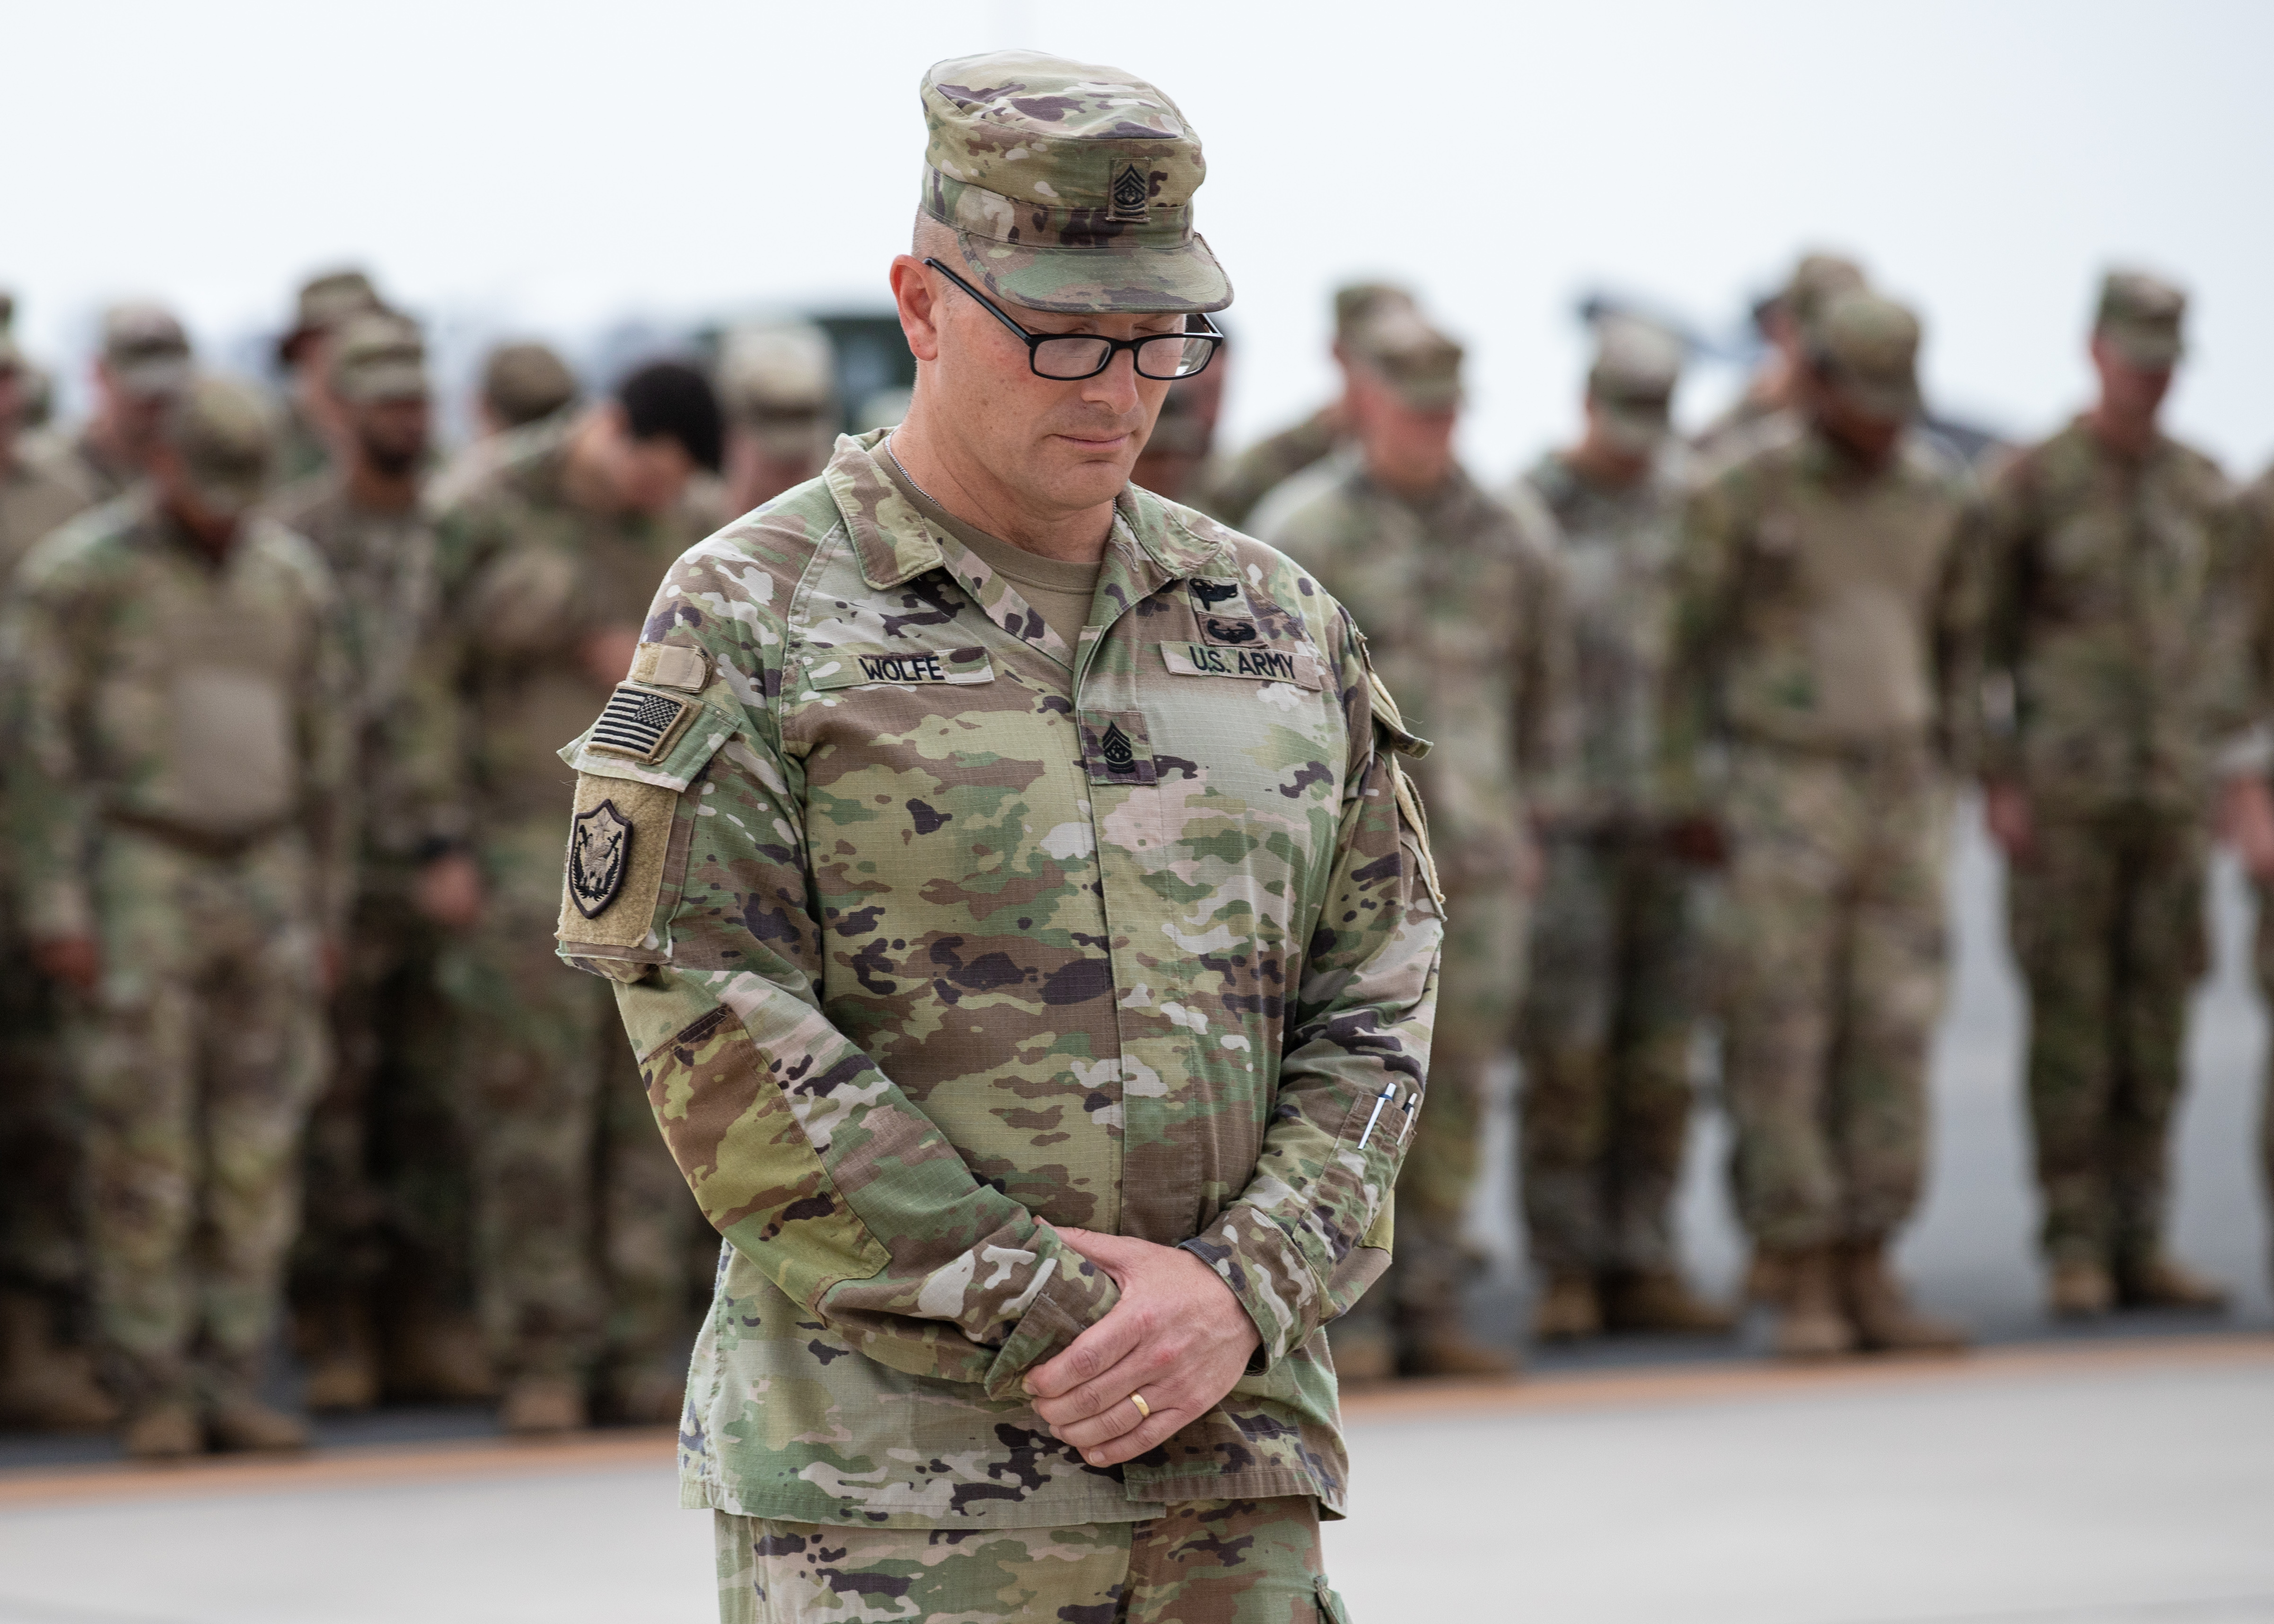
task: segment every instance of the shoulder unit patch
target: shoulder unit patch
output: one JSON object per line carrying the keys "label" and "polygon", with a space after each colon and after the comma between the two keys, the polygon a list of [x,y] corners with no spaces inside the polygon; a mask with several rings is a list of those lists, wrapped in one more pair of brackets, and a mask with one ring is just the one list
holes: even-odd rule
{"label": "shoulder unit patch", "polygon": [[590,734],[590,747],[651,763],[660,759],[692,711],[692,703],[650,692],[627,684],[617,686]]}
{"label": "shoulder unit patch", "polygon": [[599,916],[615,900],[622,888],[629,868],[634,826],[609,799],[575,817],[568,857],[567,889],[569,898],[587,920]]}

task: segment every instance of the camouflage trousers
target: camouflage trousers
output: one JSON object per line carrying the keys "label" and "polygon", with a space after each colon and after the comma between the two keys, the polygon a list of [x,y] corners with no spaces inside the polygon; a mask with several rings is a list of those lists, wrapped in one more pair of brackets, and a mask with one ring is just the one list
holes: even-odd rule
{"label": "camouflage trousers", "polygon": [[0,896],[0,1284],[37,1290],[67,1303],[84,1289],[86,1258],[77,1198],[84,1134],[63,1037],[63,1014],[55,986],[30,970],[30,947],[12,918],[11,897]]}
{"label": "camouflage trousers", "polygon": [[230,859],[200,855],[141,834],[105,831],[94,874],[102,974],[97,992],[75,1008],[73,1043],[87,1116],[85,1207],[95,1323],[128,1402],[230,1389],[252,1381],[279,1315],[285,1260],[298,1218],[300,1132],[327,1066],[308,861],[297,838],[281,836]]}
{"label": "camouflage trousers", "polygon": [[2008,878],[2009,932],[2030,992],[2028,1092],[2043,1214],[2041,1242],[2047,1257],[2123,1268],[2151,1259],[2160,1244],[2168,1188],[2168,1137],[2181,1085],[2187,994],[2209,961],[2203,908],[2206,836],[2196,818],[2138,811],[2090,818],[2046,816],[2040,808],[2030,861],[2013,867]]}
{"label": "camouflage trousers", "polygon": [[1724,819],[1732,854],[1710,928],[1712,969],[1725,1032],[1725,1090],[1736,1132],[1734,1180],[1740,1217],[1756,1244],[1781,1249],[1886,1238],[1915,1210],[1925,1169],[1928,1051],[1947,981],[1942,885],[1949,796],[1924,747],[1837,756],[1757,747],[1735,751]]}
{"label": "camouflage trousers", "polygon": [[658,1132],[606,981],[570,969],[553,954],[563,839],[561,819],[553,817],[493,836],[481,853],[489,898],[481,926],[443,954],[442,983],[457,1006],[461,1056],[456,1068],[474,1177],[474,1244],[480,1316],[504,1377],[580,1374],[599,1358],[619,1383],[651,1375],[674,1387],[683,1380],[697,1297],[707,1297],[719,1244]]}
{"label": "camouflage trousers", "polygon": [[1446,864],[1447,917],[1427,1086],[1394,1196],[1395,1255],[1387,1272],[1340,1321],[1345,1335],[1380,1333],[1391,1319],[1416,1322],[1457,1312],[1473,1260],[1463,1234],[1469,1200],[1480,1171],[1483,1109],[1488,1070],[1510,1048],[1516,1011],[1522,996],[1528,902],[1511,876],[1462,876],[1457,863]]}
{"label": "camouflage trousers", "polygon": [[[2263,999],[2274,1006],[2274,887],[2262,883],[2255,885],[2257,907],[2254,956],[2255,973]],[[2270,1204],[2274,1204],[2274,1053],[2269,1055],[2260,1120],[2260,1159],[2263,1188]]]}
{"label": "camouflage trousers", "polygon": [[1347,1624],[1348,1615],[1323,1577],[1316,1503],[1306,1498],[1178,1503],[1149,1520],[1047,1528],[960,1530],[882,1529],[804,1523],[714,1513],[722,1624],[862,1624],[938,1620],[970,1624],[1052,1620],[1074,1624]]}
{"label": "camouflage trousers", "polygon": [[1690,872],[1652,832],[1559,835],[1547,844],[1544,883],[1534,907],[1528,991],[1517,1037],[1524,1073],[1519,1116],[1522,1199],[1532,1259],[1553,1274],[1671,1269],[1676,1258],[1668,1212],[1680,1179],[1691,1098],[1687,1060],[1693,1026]]}

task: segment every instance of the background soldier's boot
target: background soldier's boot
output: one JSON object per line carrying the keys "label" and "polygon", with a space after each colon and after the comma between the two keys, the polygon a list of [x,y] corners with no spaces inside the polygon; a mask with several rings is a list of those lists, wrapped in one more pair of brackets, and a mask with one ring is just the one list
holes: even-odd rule
{"label": "background soldier's boot", "polygon": [[1830,1248],[1819,1246],[1772,1253],[1763,1248],[1756,1260],[1773,1259],[1779,1282],[1773,1350],[1781,1357],[1797,1359],[1829,1358],[1852,1351],[1856,1342],[1856,1330],[1841,1309]]}
{"label": "background soldier's boot", "polygon": [[1668,1268],[1616,1273],[1607,1279],[1603,1297],[1605,1320],[1611,1330],[1628,1334],[1717,1335],[1731,1330],[1736,1318],[1723,1308],[1695,1295],[1677,1273]]}
{"label": "background soldier's boot", "polygon": [[2170,1308],[2209,1312],[2225,1311],[2230,1297],[2225,1288],[2159,1252],[2150,1254],[2144,1262],[2119,1269],[2116,1279],[2117,1299],[2126,1308]]}
{"label": "background soldier's boot", "polygon": [[1514,1352],[1480,1342],[1471,1335],[1456,1310],[1413,1317],[1404,1328],[1404,1352],[1400,1365],[1404,1374],[1425,1377],[1510,1377],[1517,1373],[1521,1365]]}
{"label": "background soldier's boot", "polygon": [[611,1372],[606,1386],[606,1409],[609,1419],[630,1425],[669,1425],[679,1421],[684,1407],[686,1372],[683,1366],[674,1365],[622,1368]]}
{"label": "background soldier's boot", "polygon": [[380,1396],[380,1371],[377,1344],[370,1304],[362,1292],[329,1293],[310,1304],[297,1316],[296,1338],[307,1372],[302,1398],[310,1410],[320,1412],[350,1412],[373,1409]]}
{"label": "background soldier's boot", "polygon": [[517,1435],[581,1430],[588,1425],[587,1401],[581,1383],[573,1377],[537,1375],[516,1378],[507,1385],[500,1407],[499,1422],[502,1431]]}
{"label": "background soldier's boot", "polygon": [[257,1361],[231,1361],[212,1379],[203,1410],[207,1440],[216,1451],[242,1452],[293,1451],[306,1448],[312,1440],[309,1426],[304,1419],[262,1402],[257,1396]]}
{"label": "background soldier's boot", "polygon": [[1742,1293],[1742,1302],[1775,1307],[1782,1303],[1787,1288],[1788,1254],[1768,1248],[1757,1247],[1750,1259]]}
{"label": "background soldier's boot", "polygon": [[1969,1340],[1966,1332],[1954,1322],[1922,1312],[1914,1307],[1887,1267],[1884,1243],[1876,1241],[1845,1244],[1838,1251],[1840,1294],[1863,1348],[1878,1351],[1953,1351],[1965,1347]]}
{"label": "background soldier's boot", "polygon": [[1603,1330],[1603,1315],[1594,1279],[1585,1273],[1553,1273],[1534,1313],[1533,1335],[1544,1341],[1576,1340],[1598,1335]]}
{"label": "background soldier's boot", "polygon": [[0,1424],[50,1431],[94,1431],[114,1425],[119,1418],[118,1407],[96,1380],[91,1358],[82,1350],[64,1346],[56,1333],[56,1316],[49,1298],[36,1291],[11,1289],[0,1293]]}
{"label": "background soldier's boot", "polygon": [[2108,1268],[2090,1259],[2070,1259],[2054,1262],[2048,1288],[2048,1310],[2054,1317],[2071,1320],[2097,1318],[2109,1313],[2115,1302],[2115,1283]]}
{"label": "background soldier's boot", "polygon": [[496,1398],[500,1393],[497,1375],[477,1321],[469,1314],[451,1314],[426,1307],[404,1308],[387,1328],[383,1388],[390,1398],[446,1402],[472,1402]]}
{"label": "background soldier's boot", "polygon": [[178,1458],[204,1453],[207,1437],[194,1407],[184,1399],[165,1397],[138,1403],[130,1409],[121,1432],[121,1449],[129,1458],[146,1460]]}

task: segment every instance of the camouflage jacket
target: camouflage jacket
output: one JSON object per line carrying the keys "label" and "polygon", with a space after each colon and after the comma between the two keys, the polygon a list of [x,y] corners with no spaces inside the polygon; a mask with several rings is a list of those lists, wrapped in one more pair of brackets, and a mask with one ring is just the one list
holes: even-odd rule
{"label": "camouflage jacket", "polygon": [[2256,723],[2250,735],[2233,745],[2222,765],[2265,772],[2274,763],[2274,464],[2242,492],[2238,506],[2240,524],[2236,534],[2250,578],[2249,608],[2245,646],[2247,695]]}
{"label": "camouflage jacket", "polygon": [[2078,811],[2139,805],[2193,816],[2204,805],[2216,752],[2250,721],[2244,649],[2249,568],[2231,485],[2210,460],[2166,438],[2139,462],[2110,453],[2081,418],[2041,445],[2010,456],[1996,470],[1974,519],[1972,542],[1988,560],[1990,607],[1985,660],[2009,715],[1985,740],[1985,775],[2020,781],[2040,807]]}
{"label": "camouflage jacket", "polygon": [[1924,745],[1954,767],[1972,762],[1977,736],[1981,590],[1977,554],[1958,544],[1969,486],[1963,470],[1916,433],[1906,433],[1887,466],[1871,472],[1821,433],[1795,418],[1692,493],[1674,577],[1674,637],[1661,717],[1662,792],[1671,809],[1696,809],[1706,797],[1700,758],[1713,738],[1828,754]]}
{"label": "camouflage jacket", "polygon": [[1333,409],[1326,409],[1229,457],[1211,460],[1195,478],[1195,506],[1236,528],[1246,523],[1263,498],[1291,477],[1333,454],[1343,443]]}
{"label": "camouflage jacket", "polygon": [[339,604],[339,622],[350,688],[349,708],[358,740],[356,776],[362,815],[359,834],[367,855],[383,859],[409,858],[433,831],[420,827],[408,808],[401,766],[407,748],[398,736],[406,714],[405,696],[418,650],[433,633],[438,611],[434,532],[430,515],[416,508],[396,515],[363,509],[350,498],[343,475],[323,471],[282,492],[269,506],[273,517],[313,544],[331,571]]}
{"label": "camouflage jacket", "polygon": [[1560,454],[1547,454],[1522,477],[1524,490],[1555,520],[1558,560],[1573,641],[1573,765],[1561,822],[1589,829],[1631,826],[1653,818],[1658,807],[1658,716],[1671,631],[1671,576],[1680,542],[1685,491],[1683,458],[1671,447],[1635,485],[1619,489],[1603,488],[1577,473]]}
{"label": "camouflage jacket", "polygon": [[316,858],[318,920],[335,931],[343,922],[346,900],[346,810],[351,750],[332,590],[324,567],[305,541],[269,520],[256,520],[218,566],[139,492],[83,515],[36,546],[21,568],[1,645],[19,700],[23,744],[11,798],[29,932],[39,936],[86,936],[94,926],[91,856],[106,824],[117,823],[197,847],[227,846],[298,827]]}
{"label": "camouflage jacket", "polygon": [[420,658],[405,735],[405,776],[417,801],[410,820],[424,833],[461,825],[479,839],[486,831],[559,814],[575,778],[557,757],[560,742],[583,730],[610,689],[588,666],[584,649],[596,633],[633,628],[672,561],[725,518],[714,481],[693,484],[678,508],[662,517],[600,514],[574,500],[563,486],[575,419],[550,419],[509,436],[484,475],[469,482],[435,515],[436,576],[444,613],[433,647]]}
{"label": "camouflage jacket", "polygon": [[1525,815],[1560,809],[1570,750],[1570,642],[1551,520],[1537,503],[1519,495],[1520,508],[1492,499],[1457,469],[1442,492],[1421,505],[1387,492],[1356,464],[1333,485],[1286,515],[1268,538],[1349,606],[1365,633],[1373,662],[1402,710],[1435,748],[1416,770],[1448,878],[1513,877],[1518,872]]}
{"label": "camouflage jacket", "polygon": [[[689,552],[664,583],[631,675],[568,757],[580,772],[561,931],[564,957],[619,981],[619,1002],[662,1130],[703,1208],[734,1244],[696,1355],[681,1454],[688,1502],[782,1518],[898,1526],[1038,1526],[1145,1518],[1178,1499],[1309,1494],[1339,1508],[1346,1466],[1322,1327],[1387,1266],[1387,1204],[1427,1053],[1442,919],[1392,744],[1412,742],[1376,698],[1346,615],[1271,551],[1132,486],[1120,498],[1088,628],[1072,650],[975,554],[920,518],[871,456],[882,432],[840,440],[828,470]],[[1115,1287],[1058,1238],[1059,1223],[1187,1246],[1235,1292],[1262,1338],[1254,1370],[1216,1410],[1138,1462],[1099,1471],[1046,1432],[1019,1384],[1113,1305]]]}
{"label": "camouflage jacket", "polygon": [[4,599],[8,580],[34,543],[95,501],[96,496],[77,462],[63,448],[20,436],[13,448],[0,447],[0,599]]}

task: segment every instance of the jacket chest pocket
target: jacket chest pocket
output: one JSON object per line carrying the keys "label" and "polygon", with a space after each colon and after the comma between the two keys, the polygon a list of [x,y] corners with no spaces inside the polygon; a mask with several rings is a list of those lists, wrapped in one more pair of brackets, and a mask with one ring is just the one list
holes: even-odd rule
{"label": "jacket chest pocket", "polygon": [[1156,645],[1170,680],[1153,688],[1148,703],[1150,760],[1161,783],[1195,779],[1211,794],[1233,797],[1251,807],[1291,813],[1320,795],[1338,795],[1344,755],[1343,712],[1322,662],[1309,644],[1229,647],[1206,643],[1172,642]]}

